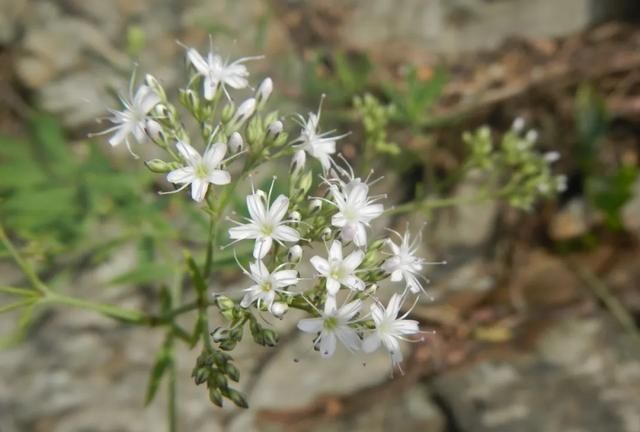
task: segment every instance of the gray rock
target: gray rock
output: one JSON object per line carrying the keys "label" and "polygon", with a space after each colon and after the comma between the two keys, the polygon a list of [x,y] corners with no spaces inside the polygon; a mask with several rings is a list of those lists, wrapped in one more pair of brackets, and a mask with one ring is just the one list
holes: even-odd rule
{"label": "gray rock", "polygon": [[449,373],[435,380],[435,391],[449,408],[460,431],[585,431],[640,432],[640,419],[637,408],[640,404],[640,348],[613,323],[602,317],[564,321],[544,335],[534,353],[503,360],[485,361],[455,372]]}

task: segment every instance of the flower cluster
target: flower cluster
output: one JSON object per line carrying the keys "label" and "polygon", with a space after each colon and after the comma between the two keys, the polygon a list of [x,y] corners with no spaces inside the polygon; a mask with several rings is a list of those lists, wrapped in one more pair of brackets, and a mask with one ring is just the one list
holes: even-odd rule
{"label": "flower cluster", "polygon": [[[221,404],[224,397],[242,406],[246,404],[238,392],[228,387],[228,380],[238,380],[238,374],[228,354],[242,338],[247,327],[256,343],[273,347],[277,342],[277,332],[260,324],[260,314],[267,313],[278,318],[293,310],[299,312],[298,329],[313,336],[312,345],[322,357],[331,357],[340,342],[349,351],[372,352],[384,346],[395,367],[403,360],[400,341],[415,340],[420,332],[417,321],[407,318],[414,300],[424,291],[422,271],[426,261],[417,255],[419,236],[412,240],[409,233],[391,235],[399,237],[372,240],[371,223],[383,215],[382,195],[372,195],[373,180],[356,176],[346,160],[337,151],[337,141],[344,136],[331,131],[320,132],[321,108],[307,117],[297,116],[298,123],[288,133],[278,111],[264,112],[274,86],[268,77],[253,91],[249,85],[249,72],[243,63],[258,56],[228,62],[212,50],[205,56],[192,48],[185,47],[190,73],[188,84],[180,92],[181,109],[171,103],[157,79],[149,74],[136,90],[131,86],[129,98],[122,98],[123,111],[111,110],[113,126],[102,133],[112,134],[109,142],[114,146],[124,142],[134,156],[133,144],[152,144],[164,150],[166,158],[145,161],[148,170],[166,175],[167,183],[175,186],[160,193],[177,193],[190,188],[190,197],[209,215],[213,228],[225,220],[231,221],[226,240],[212,238],[203,270],[194,271],[194,286],[205,286],[214,251],[219,246],[251,245],[252,254],[236,256],[239,267],[250,281],[240,297],[234,300],[219,293],[209,300],[226,322],[206,337],[207,341],[194,371],[196,384],[206,383],[213,403]],[[292,167],[288,181],[288,193],[277,192],[275,177],[267,191],[254,187],[254,176],[265,163],[290,158]],[[228,208],[237,187],[251,177],[251,191],[246,197],[245,216],[230,218]],[[198,126],[198,133],[187,129],[180,114],[185,108]],[[377,296],[384,290],[377,287],[386,280],[391,281],[386,304]],[[234,97],[242,92],[245,96],[237,106]]]}

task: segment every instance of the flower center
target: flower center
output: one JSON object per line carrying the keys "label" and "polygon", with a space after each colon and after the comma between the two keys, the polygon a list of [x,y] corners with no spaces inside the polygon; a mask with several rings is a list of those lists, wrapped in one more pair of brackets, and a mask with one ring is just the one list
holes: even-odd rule
{"label": "flower center", "polygon": [[334,262],[333,264],[332,262],[330,269],[329,276],[334,279],[339,280],[343,279],[346,276],[344,268],[341,266],[339,262]]}
{"label": "flower center", "polygon": [[195,168],[195,176],[201,179],[205,179],[208,175],[208,170],[205,164],[203,163],[198,163],[196,167]]}
{"label": "flower center", "polygon": [[272,286],[271,282],[263,282],[260,286],[263,292],[269,292],[272,290]]}
{"label": "flower center", "polygon": [[338,324],[338,321],[336,317],[326,317],[324,321],[324,328],[327,330],[331,331],[337,328]]}
{"label": "flower center", "polygon": [[262,229],[261,230],[262,234],[266,236],[270,236],[272,235],[274,230],[274,226],[273,225],[269,223],[266,223],[262,225]]}

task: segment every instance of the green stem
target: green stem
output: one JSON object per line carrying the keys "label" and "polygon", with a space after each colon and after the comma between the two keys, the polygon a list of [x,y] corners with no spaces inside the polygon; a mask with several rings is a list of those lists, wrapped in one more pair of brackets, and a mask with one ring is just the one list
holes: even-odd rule
{"label": "green stem", "polygon": [[0,306],[0,314],[24,307],[24,306],[28,306],[32,304],[38,300],[30,299],[25,299],[27,300],[23,300],[5,305],[4,306]]}
{"label": "green stem", "polygon": [[150,324],[150,317],[142,312],[137,310],[127,309],[112,305],[87,301],[77,298],[55,293],[50,293],[43,297],[40,302],[45,303],[60,304],[97,312],[107,317],[112,318],[132,324],[141,325]]}
{"label": "green stem", "polygon": [[32,289],[20,288],[15,287],[11,287],[5,286],[7,287],[0,287],[0,292],[8,294],[11,294],[20,296],[33,297],[38,295],[38,292],[37,292]]}
{"label": "green stem", "polygon": [[386,215],[394,215],[407,213],[417,211],[425,211],[440,208],[462,205],[478,203],[500,198],[505,195],[504,189],[493,193],[487,192],[472,196],[458,196],[447,198],[437,198],[414,201],[394,207],[390,208],[386,211]]}
{"label": "green stem", "polygon": [[[178,432],[177,422],[178,418],[177,411],[177,378],[175,357],[173,354],[173,345],[171,345],[171,357],[172,359],[169,365],[168,374],[168,380],[167,384],[168,388],[167,412],[168,418],[168,428],[169,432]],[[173,339],[173,335],[169,336]]]}
{"label": "green stem", "polygon": [[45,295],[49,294],[50,292],[49,288],[41,281],[32,267],[19,253],[13,244],[6,235],[6,234],[2,226],[0,224],[0,241],[5,247],[31,284],[34,289]]}

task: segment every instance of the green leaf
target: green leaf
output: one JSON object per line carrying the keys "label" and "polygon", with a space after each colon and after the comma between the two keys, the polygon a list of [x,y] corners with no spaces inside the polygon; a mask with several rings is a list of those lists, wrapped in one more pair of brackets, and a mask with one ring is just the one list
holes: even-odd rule
{"label": "green leaf", "polygon": [[206,282],[201,273],[195,261],[192,256],[187,256],[186,259],[187,265],[189,269],[192,281],[196,290],[199,299],[206,299],[207,293],[207,286]]}
{"label": "green leaf", "polygon": [[620,212],[623,207],[633,196],[633,185],[638,174],[638,168],[633,166],[626,166],[619,169],[615,174],[608,176],[592,176],[587,179],[587,195],[594,206],[604,213],[606,224],[613,229],[617,229],[622,227]]}
{"label": "green leaf", "polygon": [[16,329],[8,334],[0,338],[0,350],[9,348],[21,342],[25,337],[33,318],[33,313],[37,304],[34,303],[22,310]]}
{"label": "green leaf", "polygon": [[584,84],[578,90],[575,103],[575,111],[577,139],[576,151],[579,163],[584,172],[588,174],[594,169],[594,164],[597,158],[598,149],[602,139],[607,132],[609,127],[609,117],[604,100],[591,86]]}
{"label": "green leaf", "polygon": [[169,334],[165,340],[164,344],[158,352],[150,374],[145,397],[145,406],[152,402],[156,395],[162,378],[165,372],[166,372],[173,362],[173,339]]}

